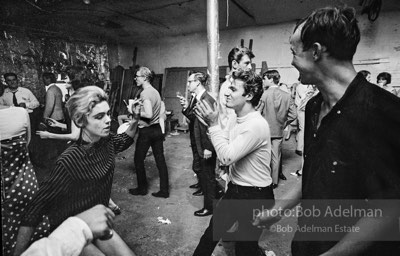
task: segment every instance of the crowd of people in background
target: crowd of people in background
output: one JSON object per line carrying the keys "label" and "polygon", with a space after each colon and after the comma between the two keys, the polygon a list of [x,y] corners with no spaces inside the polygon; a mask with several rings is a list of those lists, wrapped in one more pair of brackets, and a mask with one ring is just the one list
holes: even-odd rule
{"label": "crowd of people in background", "polygon": [[[259,255],[258,238],[263,230],[281,218],[267,213],[274,210],[290,209],[301,201],[304,209],[312,208],[304,199],[400,199],[399,157],[400,141],[396,133],[400,120],[400,92],[391,86],[391,74],[387,72],[378,73],[375,84],[371,83],[371,73],[366,70],[356,72],[352,62],[360,37],[360,33],[353,8],[320,8],[297,24],[290,38],[290,46],[293,56],[292,65],[300,72],[299,81],[290,86],[282,83],[279,70],[268,70],[259,75],[250,67],[255,54],[247,47],[234,47],[228,54],[229,73],[221,85],[218,98],[213,98],[208,92],[208,74],[193,70],[187,78],[188,99],[181,97],[182,111],[189,121],[190,141],[193,155],[192,168],[199,180],[189,187],[198,190],[192,194],[204,196],[203,208],[193,212],[196,217],[213,215],[193,255],[211,255],[219,239],[234,241],[236,255]],[[8,255],[40,255],[45,251],[50,255],[121,255],[135,254],[112,227],[113,218],[122,210],[110,199],[115,163],[115,155],[132,145],[137,134],[134,159],[138,187],[128,190],[131,195],[140,196],[149,193],[144,160],[151,146],[160,179],[160,189],[152,196],[167,199],[170,195],[168,168],[164,155],[165,127],[165,106],[159,93],[152,85],[154,74],[148,67],[139,67],[135,73],[135,83],[142,89],[127,105],[129,115],[121,117],[120,125],[127,121],[127,127],[118,134],[111,133],[110,107],[107,93],[98,86],[75,86],[73,91],[57,85],[56,74],[45,72],[42,76],[46,92],[45,103],[42,109],[34,94],[20,83],[16,73],[3,74],[6,84],[0,91],[0,125],[2,169],[2,206],[3,254]],[[292,255],[398,255],[400,251],[399,241],[368,243],[365,236],[377,235],[372,240],[379,241],[379,232],[389,232],[400,210],[393,206],[387,219],[357,219],[352,223],[363,229],[364,234],[343,234],[338,241],[309,241],[298,231],[292,245]],[[302,158],[298,169],[291,174],[302,178],[279,202],[274,195],[274,190],[285,177],[282,171],[282,145],[291,133],[296,130],[296,154]],[[249,201],[266,199],[265,211],[255,216],[251,210],[262,205],[238,205],[230,202],[237,200]],[[226,192],[221,195],[216,177],[216,169],[226,182]],[[45,168],[45,177],[36,177],[35,168]],[[236,232],[227,232],[235,223],[239,225]],[[310,224],[308,218],[300,217],[299,223]]]}
{"label": "crowd of people in background", "polygon": [[[390,85],[391,83],[391,74],[387,72],[382,72],[378,74],[376,80],[376,85],[377,85],[386,90],[390,92],[399,97],[400,97],[400,89],[397,89]],[[366,70],[362,70],[358,72],[358,73],[362,74],[368,82],[371,82],[371,75],[370,71]]]}

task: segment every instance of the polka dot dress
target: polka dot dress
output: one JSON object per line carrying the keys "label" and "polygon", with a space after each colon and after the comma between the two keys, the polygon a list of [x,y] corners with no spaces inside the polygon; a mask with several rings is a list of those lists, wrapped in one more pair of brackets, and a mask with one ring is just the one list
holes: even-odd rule
{"label": "polka dot dress", "polygon": [[[37,192],[39,188],[35,174],[26,149],[27,146],[25,136],[20,136],[1,141],[1,183],[2,195],[1,199],[2,211],[2,237],[3,255],[12,255],[15,245],[21,219],[24,213],[25,208],[29,202]],[[48,221],[47,224],[42,224],[44,228],[48,225]]]}

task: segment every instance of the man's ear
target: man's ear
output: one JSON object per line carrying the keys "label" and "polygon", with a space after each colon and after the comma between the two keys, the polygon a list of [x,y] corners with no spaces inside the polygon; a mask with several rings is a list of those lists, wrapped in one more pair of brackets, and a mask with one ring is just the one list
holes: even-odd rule
{"label": "man's ear", "polygon": [[235,60],[233,60],[232,63],[232,68],[236,70],[238,69],[238,67],[239,63]]}
{"label": "man's ear", "polygon": [[317,42],[315,42],[312,46],[313,57],[314,61],[320,60],[322,57],[322,55],[325,51],[326,53],[326,47]]}
{"label": "man's ear", "polygon": [[246,100],[248,101],[252,100],[254,96],[253,93],[251,93],[251,92],[246,95]]}

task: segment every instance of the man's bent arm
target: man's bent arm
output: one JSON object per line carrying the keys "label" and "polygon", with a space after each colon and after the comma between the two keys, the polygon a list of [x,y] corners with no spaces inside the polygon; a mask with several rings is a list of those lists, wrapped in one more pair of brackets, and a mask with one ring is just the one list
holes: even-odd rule
{"label": "man's bent arm", "polygon": [[150,100],[147,99],[143,101],[143,105],[142,110],[140,114],[141,117],[150,119],[151,118],[153,117],[153,113],[151,104]]}
{"label": "man's bent arm", "polygon": [[209,128],[210,137],[213,145],[220,161],[225,165],[229,165],[241,159],[250,153],[256,148],[258,148],[260,144],[264,142],[260,137],[257,131],[252,131],[250,127],[239,134],[233,140],[229,140],[226,136],[226,133],[222,130],[220,126],[216,125]]}
{"label": "man's bent arm", "polygon": [[84,247],[85,246],[92,241],[93,237],[92,233],[88,225],[84,221],[77,217],[70,217],[59,226],[56,230],[52,232],[48,238],[43,238],[37,241],[30,246],[21,256],[34,256],[38,255],[43,256],[75,256],[79,255]]}
{"label": "man's bent arm", "polygon": [[344,256],[357,255],[363,255],[369,248],[375,242],[381,240],[382,242],[382,238],[387,232],[387,231],[393,228],[393,225],[398,225],[399,218],[400,214],[400,206],[394,205],[389,206],[385,205],[384,207],[377,206],[377,209],[381,209],[385,216],[363,217],[356,223],[355,227],[359,228],[360,232],[352,232],[348,233],[334,246],[328,251],[321,255],[325,256],[338,255]]}
{"label": "man's bent arm", "polygon": [[55,102],[56,100],[55,93],[53,88],[49,88],[49,89],[46,94],[46,102],[44,111],[43,116],[43,118],[47,118],[51,117],[52,114],[54,110],[56,102]]}
{"label": "man's bent arm", "polygon": [[26,102],[26,104],[27,108],[31,109],[35,109],[35,108],[39,107],[40,103],[39,102],[32,92],[30,90],[28,93],[29,102]]}

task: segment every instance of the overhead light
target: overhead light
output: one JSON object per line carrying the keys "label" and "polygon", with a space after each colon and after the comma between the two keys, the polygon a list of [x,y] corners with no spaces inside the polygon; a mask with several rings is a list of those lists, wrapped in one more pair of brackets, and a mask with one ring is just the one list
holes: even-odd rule
{"label": "overhead light", "polygon": [[84,3],[88,5],[90,4],[90,0],[83,0],[83,4]]}

